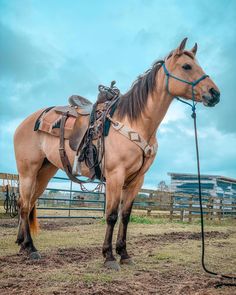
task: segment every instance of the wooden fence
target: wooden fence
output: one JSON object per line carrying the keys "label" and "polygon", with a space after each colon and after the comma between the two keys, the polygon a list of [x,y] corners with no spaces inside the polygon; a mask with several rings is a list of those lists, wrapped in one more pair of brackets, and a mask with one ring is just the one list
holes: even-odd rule
{"label": "wooden fence", "polygon": [[[187,220],[190,222],[195,218],[199,218],[200,212],[199,197],[196,195],[185,194],[181,194],[173,192],[163,192],[152,190],[146,189],[142,189],[137,197],[136,197],[134,205],[134,209],[139,210],[145,210],[147,215],[151,215],[156,216],[169,218],[171,220],[178,218],[182,221]],[[236,218],[236,198],[226,196],[220,197],[204,196],[202,199],[204,215],[207,220],[212,220],[216,218],[220,220],[227,217]]]}

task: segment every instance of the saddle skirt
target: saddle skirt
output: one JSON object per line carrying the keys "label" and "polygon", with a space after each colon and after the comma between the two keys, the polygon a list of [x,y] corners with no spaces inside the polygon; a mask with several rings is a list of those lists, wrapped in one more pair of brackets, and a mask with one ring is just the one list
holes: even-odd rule
{"label": "saddle skirt", "polygon": [[[51,107],[43,111],[37,120],[35,124],[34,130],[37,131],[37,130],[48,133],[51,135],[58,137],[60,136],[60,130],[61,120],[64,113],[68,115],[64,128],[64,139],[69,139],[69,144],[72,150],[76,151],[81,143],[87,130],[89,126],[90,114],[92,110],[92,103],[86,99],[82,97],[73,95],[73,96],[69,98],[69,103],[72,97],[76,100],[76,104],[65,106]],[[80,105],[80,100],[82,102]]]}

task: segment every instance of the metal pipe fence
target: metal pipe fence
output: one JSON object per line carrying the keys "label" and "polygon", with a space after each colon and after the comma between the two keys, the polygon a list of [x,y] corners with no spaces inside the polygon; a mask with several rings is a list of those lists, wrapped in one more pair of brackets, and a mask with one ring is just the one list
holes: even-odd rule
{"label": "metal pipe fence", "polygon": [[[89,191],[85,191],[80,189],[74,189],[75,184],[67,178],[63,177],[53,177],[49,185],[46,189],[44,194],[38,199],[37,210],[50,211],[51,215],[39,215],[38,218],[103,218],[105,211],[105,186],[103,185],[102,191],[96,191],[92,192],[88,190]],[[56,183],[58,184],[59,180],[59,186],[64,186],[61,182],[65,183],[65,181],[70,188],[55,187]],[[93,186],[101,182],[96,181],[92,181],[87,184],[88,188],[89,187]],[[83,215],[82,212],[86,212],[90,214]],[[65,214],[61,215],[60,211],[61,212],[66,212]],[[81,214],[73,214],[78,211]],[[60,213],[58,214],[52,214],[52,212]],[[52,193],[55,196],[51,197]],[[101,214],[94,214],[95,212]]]}

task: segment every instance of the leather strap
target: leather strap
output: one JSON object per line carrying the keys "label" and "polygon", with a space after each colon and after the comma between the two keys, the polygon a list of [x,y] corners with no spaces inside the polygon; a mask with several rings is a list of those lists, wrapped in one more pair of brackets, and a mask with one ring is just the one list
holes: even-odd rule
{"label": "leather strap", "polygon": [[113,128],[140,147],[143,150],[144,154],[145,157],[149,157],[153,156],[157,153],[157,149],[158,147],[157,143],[153,144],[154,145],[149,145],[147,141],[134,130],[133,129],[126,126],[122,123],[117,121],[113,121],[112,119],[112,124]]}
{"label": "leather strap", "polygon": [[61,160],[64,170],[71,181],[75,182],[80,184],[87,183],[87,181],[84,181],[77,178],[72,174],[72,167],[69,160],[65,150],[64,132],[66,120],[68,119],[68,112],[64,113],[63,112],[60,126],[60,135],[59,148],[59,152]]}

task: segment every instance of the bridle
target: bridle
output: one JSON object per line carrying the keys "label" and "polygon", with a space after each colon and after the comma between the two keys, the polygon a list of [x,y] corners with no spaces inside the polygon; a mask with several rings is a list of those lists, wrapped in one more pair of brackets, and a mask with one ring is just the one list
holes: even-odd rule
{"label": "bridle", "polygon": [[183,103],[184,103],[192,107],[192,111],[195,112],[197,101],[196,103],[194,91],[194,87],[198,84],[203,80],[208,77],[210,76],[206,74],[204,74],[198,79],[194,81],[191,81],[185,80],[174,75],[168,71],[166,67],[165,63],[164,61],[162,65],[166,78],[166,87],[168,94],[173,96],[170,92],[169,89],[169,79],[170,77],[174,79],[189,85],[191,85],[192,99],[192,104],[191,104],[188,102],[183,100],[177,96],[174,96],[174,98],[175,98]]}

